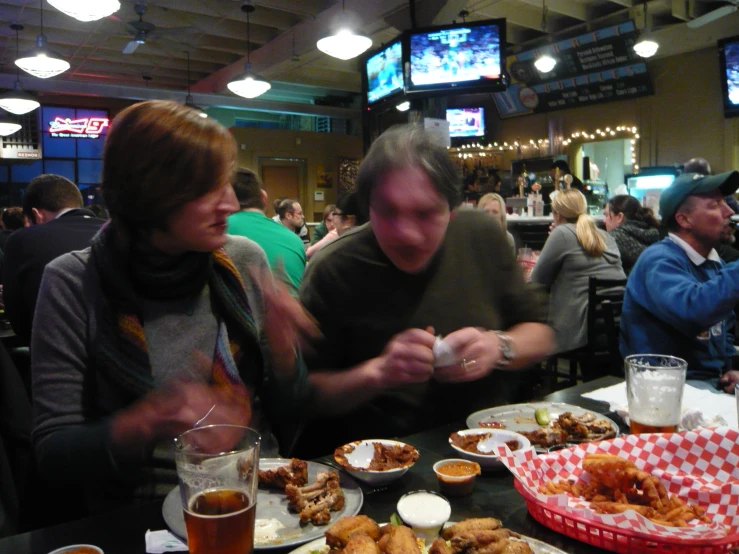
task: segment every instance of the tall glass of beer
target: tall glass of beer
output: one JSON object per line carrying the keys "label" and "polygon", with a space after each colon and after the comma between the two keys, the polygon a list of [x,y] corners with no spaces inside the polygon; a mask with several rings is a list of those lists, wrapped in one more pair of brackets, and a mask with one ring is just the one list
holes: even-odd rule
{"label": "tall glass of beer", "polygon": [[175,457],[190,554],[249,554],[253,551],[260,438],[257,432],[252,429],[235,425],[210,425],[189,430],[175,439]]}
{"label": "tall glass of beer", "polygon": [[686,361],[673,356],[645,354],[625,357],[625,368],[630,426],[630,430],[632,434],[649,433],[668,433],[676,431],[681,419],[682,401],[687,368]]}

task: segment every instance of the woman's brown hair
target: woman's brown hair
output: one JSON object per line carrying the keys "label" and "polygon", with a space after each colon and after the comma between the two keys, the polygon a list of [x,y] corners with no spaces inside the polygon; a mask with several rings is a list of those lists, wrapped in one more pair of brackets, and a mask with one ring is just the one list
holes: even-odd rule
{"label": "woman's brown hair", "polygon": [[170,216],[186,203],[203,195],[218,185],[229,183],[236,168],[237,151],[235,142],[229,131],[213,119],[201,117],[198,111],[172,101],[147,101],[127,107],[113,120],[105,143],[103,155],[102,192],[107,207],[113,220],[120,219],[139,230],[165,229]]}

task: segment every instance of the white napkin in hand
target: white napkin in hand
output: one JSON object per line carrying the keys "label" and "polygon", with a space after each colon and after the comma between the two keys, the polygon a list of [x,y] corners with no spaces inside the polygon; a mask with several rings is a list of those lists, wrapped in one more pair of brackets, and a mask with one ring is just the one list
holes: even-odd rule
{"label": "white napkin in hand", "polygon": [[442,367],[456,364],[461,361],[459,356],[440,335],[436,337],[432,350],[434,357],[434,367]]}
{"label": "white napkin in hand", "polygon": [[161,554],[166,552],[183,551],[188,552],[188,546],[177,537],[166,530],[155,531],[147,530],[145,536],[146,552],[150,554]]}

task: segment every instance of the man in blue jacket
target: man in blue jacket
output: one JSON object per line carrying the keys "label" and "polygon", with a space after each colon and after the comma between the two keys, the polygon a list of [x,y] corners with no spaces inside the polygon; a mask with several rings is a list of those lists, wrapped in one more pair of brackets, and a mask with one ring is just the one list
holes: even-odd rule
{"label": "man in blue jacket", "polygon": [[661,194],[659,203],[662,220],[669,233],[666,238],[645,250],[637,261],[627,283],[621,320],[621,352],[623,356],[644,353],[673,355],[688,361],[688,379],[706,379],[733,394],[733,384],[739,381],[739,372],[732,370],[733,337],[729,330],[734,319],[733,308],[739,301],[739,261],[724,265],[715,250],[733,212],[723,198],[739,189],[739,172],[734,171],[717,175],[690,173],[682,174]]}

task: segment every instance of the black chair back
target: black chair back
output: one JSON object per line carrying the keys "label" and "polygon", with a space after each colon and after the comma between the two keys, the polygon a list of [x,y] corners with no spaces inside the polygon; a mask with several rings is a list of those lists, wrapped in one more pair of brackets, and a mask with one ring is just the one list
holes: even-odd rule
{"label": "black chair back", "polygon": [[[598,279],[590,276],[589,283],[589,293],[587,317],[588,343],[585,349],[585,355],[580,366],[584,382],[606,375],[620,375],[620,355],[618,345],[618,333],[620,317],[626,279]],[[605,311],[603,305],[608,302]]]}

